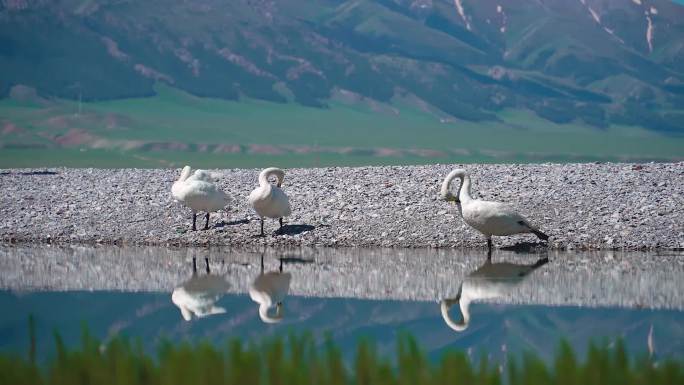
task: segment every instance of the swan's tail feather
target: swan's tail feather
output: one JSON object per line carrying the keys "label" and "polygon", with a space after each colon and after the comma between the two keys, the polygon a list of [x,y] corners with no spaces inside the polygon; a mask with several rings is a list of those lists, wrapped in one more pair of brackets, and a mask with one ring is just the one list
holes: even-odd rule
{"label": "swan's tail feather", "polygon": [[536,235],[536,236],[542,240],[547,241],[549,238],[549,236],[544,233],[540,231],[535,229],[531,229],[531,232]]}
{"label": "swan's tail feather", "polygon": [[539,238],[545,241],[549,239],[549,236],[542,232],[536,229],[526,222],[521,220],[522,221],[518,221],[518,224],[528,228],[530,232],[534,234]]}

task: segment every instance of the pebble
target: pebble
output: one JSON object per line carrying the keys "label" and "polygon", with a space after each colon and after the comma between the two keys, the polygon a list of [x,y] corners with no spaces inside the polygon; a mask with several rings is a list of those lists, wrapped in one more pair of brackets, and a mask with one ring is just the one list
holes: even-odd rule
{"label": "pebble", "polygon": [[[81,169],[59,168],[46,170],[8,169],[0,171],[0,216],[0,241],[16,243],[30,242],[190,246],[195,245],[216,245],[239,246],[264,245],[276,246],[395,247],[483,248],[487,246],[481,234],[464,224],[455,206],[439,199],[438,194],[442,179],[452,168],[465,167],[472,176],[474,197],[510,203],[534,224],[551,236],[548,247],[554,249],[609,249],[618,250],[684,249],[684,162],[631,164],[612,163],[586,164],[488,164],[287,169],[283,188],[290,197],[294,215],[286,219],[285,231],[279,234],[277,220],[266,220],[266,238],[254,237],[260,231],[258,218],[248,205],[246,197],[257,185],[258,169],[235,169],[211,170],[218,178],[218,185],[235,199],[230,210],[211,215],[212,228],[206,231],[190,231],[191,211],[173,200],[169,189],[180,173],[180,169]],[[533,235],[494,237],[496,248],[537,241]]]}

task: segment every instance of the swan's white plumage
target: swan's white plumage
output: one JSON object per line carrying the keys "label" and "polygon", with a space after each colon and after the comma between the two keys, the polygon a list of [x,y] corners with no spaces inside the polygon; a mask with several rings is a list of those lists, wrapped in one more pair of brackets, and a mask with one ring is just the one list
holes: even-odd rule
{"label": "swan's white plumage", "polygon": [[[445,299],[440,302],[440,311],[445,322],[451,328],[456,331],[463,331],[468,327],[470,320],[469,306],[472,302],[497,298],[501,297],[510,292],[528,275],[533,271],[548,262],[548,258],[544,258],[531,265],[527,265],[508,263],[493,263],[489,260],[482,266],[467,277],[462,283],[457,297],[453,299]],[[463,319],[459,322],[454,321],[448,313],[449,308],[457,303],[459,304]]]}
{"label": "swan's white plumage", "polygon": [[[482,233],[489,240],[493,235],[500,236],[511,235],[521,233],[534,233],[542,238],[546,236],[535,227],[532,226],[528,220],[517,212],[512,206],[500,202],[486,201],[472,198],[470,189],[471,183],[470,178],[466,171],[462,169],[456,169],[447,175],[442,184],[440,194],[442,198],[448,201],[456,201],[462,216],[465,223]],[[451,182],[456,178],[460,178],[461,182],[458,193],[455,195],[451,193],[450,188]]]}
{"label": "swan's white plumage", "polygon": [[171,189],[173,198],[193,210],[193,212],[201,211],[209,213],[223,209],[228,206],[231,200],[230,197],[216,186],[210,173],[203,170],[196,170],[193,175],[189,166],[185,166],[181,173],[180,178],[173,184]]}
{"label": "swan's white plumage", "polygon": [[[291,213],[291,208],[288,197],[280,187],[284,179],[284,172],[280,169],[271,167],[263,170],[259,176],[259,186],[250,193],[248,200],[251,205],[260,217],[274,218],[275,219],[289,216]],[[275,175],[277,179],[276,187],[269,183],[268,178]]]}
{"label": "swan's white plumage", "polygon": [[172,297],[172,301],[180,310],[183,317],[186,321],[190,321],[193,317],[200,318],[216,314],[221,314],[227,312],[224,308],[216,306],[215,304],[225,292],[229,289],[230,285],[223,277],[214,275],[207,275],[205,276],[194,276],[189,280],[173,290]]}
{"label": "swan's white plumage", "polygon": [[[289,292],[291,278],[291,274],[286,272],[268,272],[257,277],[249,288],[249,292],[251,299],[259,304],[259,315],[263,322],[270,323],[276,323],[282,321],[282,302]],[[275,307],[275,314],[272,315],[268,312]]]}

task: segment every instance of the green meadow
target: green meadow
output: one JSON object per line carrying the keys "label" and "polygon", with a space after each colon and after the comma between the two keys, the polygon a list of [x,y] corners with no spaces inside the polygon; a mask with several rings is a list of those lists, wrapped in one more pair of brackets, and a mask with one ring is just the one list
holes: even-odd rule
{"label": "green meadow", "polygon": [[463,351],[447,350],[436,360],[428,360],[413,338],[407,335],[399,335],[396,351],[388,356],[379,355],[372,341],[360,340],[351,362],[345,362],[339,349],[329,339],[320,343],[309,335],[291,335],[287,338],[273,337],[254,343],[245,343],[238,340],[229,341],[221,348],[207,342],[193,343],[161,343],[156,355],[147,354],[140,345],[117,336],[104,346],[84,332],[81,347],[66,348],[60,337],[56,335],[56,352],[46,363],[36,363],[34,355],[36,341],[32,338],[33,345],[27,356],[10,353],[0,353],[0,384],[198,384],[240,384],[244,385],[295,384],[484,384],[492,385],[505,384],[519,385],[552,384],[577,385],[684,384],[684,372],[681,362],[672,360],[654,363],[645,357],[633,359],[628,356],[620,341],[614,347],[590,345],[585,362],[578,361],[569,344],[561,343],[554,358],[547,363],[533,354],[525,354],[519,357],[509,356],[504,367],[483,357],[477,362],[471,361]]}
{"label": "green meadow", "polygon": [[[398,100],[392,105],[377,106],[365,100],[347,101],[334,98],[326,108],[313,108],[290,103],[283,104],[246,99],[239,102],[197,97],[170,87],[157,86],[157,96],[83,103],[63,100],[41,101],[19,101],[7,98],[0,101],[0,152],[0,167],[68,166],[73,167],[169,167],[191,162],[198,167],[259,167],[276,164],[286,167],[485,162],[606,161],[673,160],[684,159],[684,135],[666,135],[636,127],[614,126],[602,129],[580,124],[554,124],[524,110],[506,110],[499,112],[499,122],[441,121],[437,113],[422,110],[406,101]],[[239,150],[230,153],[201,149],[203,145],[236,145]],[[276,147],[276,152],[253,149],[263,145]],[[434,150],[419,154],[412,150]],[[16,129],[8,129],[10,122]]]}

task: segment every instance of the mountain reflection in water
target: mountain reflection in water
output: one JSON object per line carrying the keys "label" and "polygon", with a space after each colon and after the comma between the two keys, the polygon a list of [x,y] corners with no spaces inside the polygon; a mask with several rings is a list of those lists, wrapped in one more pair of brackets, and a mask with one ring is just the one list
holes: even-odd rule
{"label": "mountain reflection in water", "polygon": [[[265,336],[308,331],[320,337],[328,333],[348,358],[360,337],[374,338],[381,354],[393,351],[398,333],[408,332],[415,336],[422,349],[435,359],[446,348],[464,349],[475,359],[484,354],[501,361],[510,352],[535,351],[542,357],[552,357],[560,339],[566,337],[581,357],[589,340],[612,342],[621,337],[629,350],[646,354],[649,348],[659,357],[683,357],[684,341],[681,282],[683,277],[682,255],[616,254],[519,254],[496,251],[491,262],[483,253],[436,252],[416,251],[413,257],[409,251],[347,250],[317,254],[311,251],[253,253],[190,249],[185,250],[105,248],[53,249],[0,247],[0,308],[7,310],[0,313],[0,350],[27,351],[28,316],[35,315],[39,356],[42,360],[54,351],[52,332],[57,329],[68,346],[78,344],[83,324],[97,337],[105,340],[119,333],[139,339],[152,352],[162,338],[173,340],[207,340],[221,346],[228,338],[259,339]],[[204,272],[197,272],[196,261],[204,261]],[[459,306],[465,317],[456,314]]]}

